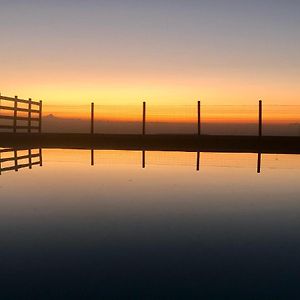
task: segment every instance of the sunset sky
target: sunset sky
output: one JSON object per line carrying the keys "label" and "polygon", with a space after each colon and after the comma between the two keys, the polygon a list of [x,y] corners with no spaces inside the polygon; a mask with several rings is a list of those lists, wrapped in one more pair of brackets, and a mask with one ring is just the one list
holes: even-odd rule
{"label": "sunset sky", "polygon": [[300,1],[296,0],[237,1],[233,0],[172,0],[150,1],[126,0],[110,1],[76,0],[28,1],[0,0],[0,92],[5,95],[26,98],[41,99],[47,104],[79,105],[88,103],[92,100],[97,104],[136,104],[144,100],[154,104],[193,104],[200,98],[205,104],[256,104],[261,97],[268,104],[300,104]]}

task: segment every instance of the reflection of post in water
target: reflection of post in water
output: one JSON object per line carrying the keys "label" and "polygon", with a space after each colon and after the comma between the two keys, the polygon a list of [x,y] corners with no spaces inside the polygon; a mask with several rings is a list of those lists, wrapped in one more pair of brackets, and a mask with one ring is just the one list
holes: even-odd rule
{"label": "reflection of post in water", "polygon": [[42,152],[42,150],[43,149],[39,148],[39,158],[40,166],[43,166]]}
{"label": "reflection of post in water", "polygon": [[91,149],[91,166],[94,166],[94,149]]}
{"label": "reflection of post in water", "polygon": [[28,150],[29,158],[29,169],[32,169],[32,149],[30,149]]}
{"label": "reflection of post in water", "polygon": [[19,168],[17,167],[19,167],[18,164],[18,155],[17,150],[14,150],[14,161],[15,171],[17,172]]}
{"label": "reflection of post in water", "polygon": [[200,153],[198,150],[197,154],[196,169],[198,172],[200,168]]}
{"label": "reflection of post in water", "polygon": [[258,152],[257,165],[257,173],[261,173],[261,160],[262,156],[261,152]]}
{"label": "reflection of post in water", "polygon": [[143,150],[142,153],[142,168],[145,168],[145,152],[147,151]]}
{"label": "reflection of post in water", "polygon": [[42,149],[1,149],[0,152],[0,174],[1,176],[2,172],[13,171],[17,171],[22,168],[27,168],[32,169],[32,166],[37,165],[43,166],[42,165]]}

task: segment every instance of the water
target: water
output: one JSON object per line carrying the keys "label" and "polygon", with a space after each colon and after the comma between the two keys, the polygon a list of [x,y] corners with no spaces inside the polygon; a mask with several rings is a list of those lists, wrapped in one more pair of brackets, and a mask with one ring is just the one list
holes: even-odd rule
{"label": "water", "polygon": [[[257,175],[257,154],[239,154],[201,153],[199,172],[196,171],[196,153],[145,152],[145,168],[142,168],[142,153],[137,151],[94,151],[94,166],[90,166],[91,152],[86,150],[47,150],[43,149],[43,166],[35,165],[30,169],[3,172],[0,178],[0,253],[1,299],[294,299],[299,292],[300,260],[299,218],[300,208],[300,155],[262,155],[261,173]],[[28,154],[20,151],[18,156]]]}

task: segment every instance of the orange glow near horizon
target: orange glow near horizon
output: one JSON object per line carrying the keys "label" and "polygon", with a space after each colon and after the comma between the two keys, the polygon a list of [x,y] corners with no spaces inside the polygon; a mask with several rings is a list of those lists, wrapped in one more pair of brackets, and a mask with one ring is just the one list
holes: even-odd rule
{"label": "orange glow near horizon", "polygon": [[[64,88],[56,90],[49,87],[41,90],[35,87],[20,90],[20,98],[27,98],[22,95],[31,96],[33,100],[43,99],[43,116],[52,115],[58,118],[90,120],[90,102],[95,102],[95,121],[126,122],[140,122],[142,118],[142,101],[147,101],[147,122],[186,123],[197,123],[197,94],[205,94],[201,101],[201,119],[203,123],[257,123],[258,113],[258,98],[250,94],[248,88],[233,91],[231,84],[226,87],[220,84],[218,90],[213,90],[207,84],[205,88],[197,90],[195,83],[188,86],[162,87],[155,89],[145,87],[136,89],[131,86],[115,88],[109,85],[96,91],[95,87],[85,94],[85,89],[79,85],[78,88]],[[291,92],[283,97],[284,90],[280,91],[273,86],[272,89],[268,89],[267,100],[263,100],[264,113],[263,118],[264,122],[269,124],[300,123],[300,106],[296,100],[296,92]],[[255,95],[264,94],[260,91],[251,91]],[[280,101],[282,99],[292,99],[288,103]],[[12,91],[4,95],[15,95]],[[267,104],[275,104],[274,108]],[[277,105],[282,105],[291,104],[283,107]],[[269,93],[273,89],[274,93]],[[276,92],[276,97],[272,98]]]}
{"label": "orange glow near horizon", "polygon": [[[266,105],[300,105],[299,64],[300,42],[295,38],[298,33],[299,23],[297,2],[284,6],[284,10],[290,10],[291,16],[282,14],[282,8],[273,5],[266,10],[264,17],[258,17],[262,12],[261,6],[252,1],[242,4],[205,1],[193,1],[189,5],[183,1],[176,1],[170,5],[163,1],[150,2],[143,1],[137,5],[136,1],[81,2],[76,4],[46,1],[37,6],[32,3],[16,3],[9,1],[0,10],[1,54],[0,93],[9,96],[17,95],[24,99],[43,100],[46,114],[56,113],[45,106],[62,106],[58,115],[85,118],[88,108],[76,113],[71,112],[73,106],[88,105],[93,102],[97,105],[140,105],[142,101],[147,101],[147,105],[194,105],[198,99],[205,105],[257,105],[258,100],[262,99]],[[191,122],[192,116],[180,116],[175,113],[174,119],[183,122]],[[123,120],[132,120],[139,117],[125,115],[117,116]],[[217,112],[207,119],[227,118]],[[282,22],[272,17],[280,14]],[[111,114],[103,114],[105,118],[112,118]],[[252,120],[250,116],[244,115],[245,120]]]}
{"label": "orange glow near horizon", "polygon": [[[250,105],[201,105],[201,122],[206,123],[237,123],[250,124],[257,123],[258,115],[258,106]],[[197,102],[193,105],[167,105],[147,104],[146,113],[146,118],[147,122],[178,123],[197,123]],[[142,105],[95,105],[95,121],[122,122],[140,122],[142,118]],[[263,123],[270,124],[299,123],[300,119],[300,106],[295,105],[293,106],[263,105]],[[45,104],[43,108],[43,117],[52,116],[56,118],[66,119],[90,120],[90,105],[49,105]],[[2,105],[12,106],[13,102],[1,100]],[[19,116],[27,117],[27,113],[22,112],[18,112]],[[10,114],[3,110],[1,114]],[[20,104],[21,107],[25,108],[26,104]]]}
{"label": "orange glow near horizon", "polygon": [[[222,112],[221,108],[219,113],[217,105],[214,111],[201,112],[201,121],[204,123],[221,123],[252,124],[257,123],[258,117],[258,112],[243,112],[243,110],[237,110],[234,112]],[[134,107],[130,106],[126,109],[124,108],[118,111],[118,106],[112,106],[110,110],[101,110],[100,108],[95,110],[95,121],[122,122],[141,122],[142,118],[142,112],[141,107]],[[156,109],[146,113],[146,121],[149,122],[176,123],[197,123],[197,113],[196,106],[193,114],[190,110],[186,111],[179,110],[175,111],[171,109],[171,113],[161,112],[159,110],[159,106],[156,106]],[[270,112],[266,112],[263,116],[263,120],[265,124],[273,124],[296,123],[300,122],[300,107],[296,107],[297,111],[292,106],[290,112],[282,114],[280,111]],[[51,115],[58,118],[67,119],[71,119],[90,120],[90,111],[85,108],[84,112],[70,109],[67,112],[63,110],[59,111],[51,110],[44,110],[44,116]]]}

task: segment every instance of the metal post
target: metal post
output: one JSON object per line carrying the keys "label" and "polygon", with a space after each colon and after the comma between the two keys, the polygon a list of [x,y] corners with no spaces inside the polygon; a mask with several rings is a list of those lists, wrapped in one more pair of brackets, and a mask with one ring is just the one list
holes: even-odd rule
{"label": "metal post", "polygon": [[91,134],[94,134],[94,104],[92,101],[91,106]]}
{"label": "metal post", "polygon": [[198,102],[198,135],[201,135],[201,118],[200,120],[201,116],[201,105],[199,100]]}
{"label": "metal post", "polygon": [[142,134],[145,135],[146,133],[146,103],[144,100],[143,105],[143,125]]}
{"label": "metal post", "polygon": [[28,108],[28,131],[27,129],[28,133],[31,133],[31,116],[32,102],[31,104],[32,99],[30,98],[29,97]]}
{"label": "metal post", "polygon": [[42,101],[39,101],[39,133],[43,132],[42,131]]}
{"label": "metal post", "polygon": [[19,97],[15,96],[14,105],[14,113],[13,128],[13,132],[16,133],[17,129],[17,110],[18,102],[18,98]]}
{"label": "metal post", "polygon": [[262,100],[259,100],[259,123],[258,134],[260,138],[262,135]]}

